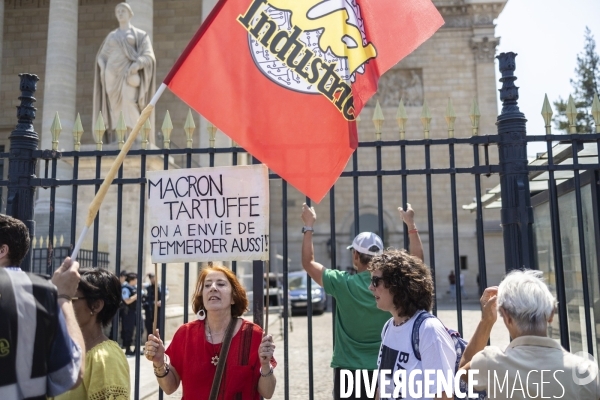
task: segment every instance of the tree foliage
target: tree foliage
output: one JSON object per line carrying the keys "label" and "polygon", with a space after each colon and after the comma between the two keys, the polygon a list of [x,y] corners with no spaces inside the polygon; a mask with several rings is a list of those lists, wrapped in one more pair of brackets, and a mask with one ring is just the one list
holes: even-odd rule
{"label": "tree foliage", "polygon": [[[594,94],[597,93],[600,86],[600,58],[596,50],[596,44],[590,29],[586,26],[585,33],[585,42],[583,51],[578,54],[577,59],[577,66],[575,70],[576,78],[570,80],[573,90],[572,96],[577,109],[576,124],[576,129],[577,133],[594,133],[594,123],[591,110]],[[554,104],[557,113],[553,119],[556,128],[565,133],[569,133],[569,125],[566,113],[568,102],[560,97]]]}

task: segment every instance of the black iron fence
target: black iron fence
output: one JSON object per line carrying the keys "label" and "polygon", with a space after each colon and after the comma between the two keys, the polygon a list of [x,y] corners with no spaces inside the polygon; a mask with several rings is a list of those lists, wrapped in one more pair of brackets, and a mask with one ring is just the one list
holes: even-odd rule
{"label": "black iron fence", "polygon": [[[574,134],[552,135],[547,121],[545,135],[526,136],[525,117],[518,109],[518,88],[514,86],[515,54],[499,55],[503,86],[499,93],[504,106],[497,122],[498,132],[494,135],[478,136],[479,116],[476,106],[471,110],[472,134],[465,138],[454,137],[454,112],[447,111],[448,138],[430,138],[428,112],[423,111],[424,139],[405,139],[405,117],[399,112],[400,140],[382,140],[378,130],[374,141],[361,142],[350,163],[319,208],[329,219],[329,231],[323,243],[329,243],[330,268],[340,268],[337,249],[340,237],[348,233],[340,230],[339,202],[352,203],[352,230],[355,235],[361,231],[361,211],[367,204],[376,215],[376,230],[383,238],[388,230],[385,204],[392,202],[397,206],[400,199],[391,197],[389,187],[400,193],[401,204],[419,201],[418,210],[427,224],[421,231],[426,240],[426,259],[436,280],[436,292],[442,293],[441,270],[436,273],[439,264],[449,265],[458,278],[465,263],[461,258],[459,221],[470,221],[475,239],[479,292],[487,286],[489,273],[484,216],[490,212],[491,202],[501,200],[499,216],[502,225],[504,270],[519,268],[540,268],[546,272],[559,300],[557,331],[563,346],[568,349],[577,339],[583,348],[594,355],[596,344],[594,309],[597,314],[600,229],[598,210],[600,167],[598,160],[600,132],[597,125],[595,134]],[[82,193],[90,188],[97,190],[102,181],[101,170],[118,154],[118,150],[100,150],[60,152],[37,150],[37,136],[32,127],[35,110],[33,106],[36,77],[23,74],[17,128],[12,132],[10,153],[0,153],[0,159],[9,159],[9,178],[0,184],[8,187],[7,213],[25,221],[33,237],[35,230],[33,211],[35,190],[50,188],[49,203],[48,243],[54,243],[54,206],[57,188],[70,188],[72,201],[70,243],[66,251],[72,248],[82,221],[77,211],[89,205],[82,203]],[[192,167],[199,155],[208,155],[208,166],[214,167],[216,155],[229,155],[234,166],[243,150],[237,147],[217,148],[188,148],[183,149],[139,149],[130,151],[126,159],[127,171],[122,166],[113,184],[115,209],[114,214],[99,213],[95,220],[88,259],[94,265],[106,265],[106,259],[99,250],[100,228],[105,221],[114,221],[115,230],[110,251],[115,263],[110,266],[117,274],[121,269],[124,241],[137,248],[136,265],[126,266],[142,276],[146,268],[144,254],[146,172],[149,163],[161,159],[163,169]],[[282,207],[275,207],[272,200],[271,220],[279,223],[275,228],[280,241],[283,284],[283,319],[284,397],[289,400],[288,281],[291,228],[296,226],[290,219],[290,209],[299,210],[298,194],[275,174],[271,174],[271,198],[281,200]],[[574,192],[574,214],[568,235],[578,236],[577,246],[564,253],[565,226],[561,224],[560,194]],[[25,261],[22,268],[37,271],[47,266],[49,261],[63,258],[63,248],[49,248]],[[546,212],[550,222],[547,235],[551,243],[546,247],[536,244],[535,238],[545,235],[542,231],[534,233],[534,216]],[[312,302],[308,301],[309,399],[313,398]],[[183,303],[183,322],[188,322],[191,272],[187,262],[184,266]],[[527,142],[546,142],[548,152],[537,161],[530,163],[527,158]],[[263,291],[263,262],[253,261],[253,293]],[[482,190],[482,178],[499,176],[500,189],[493,194]],[[253,296],[254,321],[263,325],[263,296]],[[466,184],[470,188],[469,199],[474,199],[472,205],[462,207],[475,213],[469,214],[462,210],[457,191],[463,191]],[[72,177],[56,178],[58,160],[72,166]],[[460,289],[455,294],[458,329],[462,333],[462,297]],[[123,214],[137,213],[137,226],[126,232],[123,224]],[[445,225],[443,258],[436,246],[441,225]],[[135,398],[139,398],[140,359],[136,357]],[[95,166],[93,176],[81,176],[83,162]],[[408,236],[403,227],[397,229],[396,236],[408,248]],[[440,201],[449,211],[442,220],[435,209]],[[565,257],[572,257],[573,251],[578,253],[578,262],[569,261],[569,270],[564,267]],[[173,155],[186,160],[176,167],[169,162]],[[368,182],[375,189],[366,195],[360,183]],[[589,203],[592,211],[584,218],[584,205]],[[41,178],[35,176],[37,160],[43,160],[39,166]],[[160,319],[165,327],[165,307],[161,307]],[[593,232],[593,241],[582,240],[588,232]],[[141,331],[136,336],[136,347],[142,344]],[[579,318],[578,333],[574,331],[574,318]],[[167,265],[162,263],[162,276],[167,277]],[[139,327],[141,323],[141,302],[138,302]],[[307,293],[311,293],[311,280],[307,279]],[[440,181],[444,182],[445,191],[439,192]],[[80,253],[80,261],[86,260],[86,253]],[[554,146],[562,146],[558,156]],[[142,289],[142,279],[138,283],[138,292]],[[573,308],[582,314],[574,317]],[[161,282],[165,293],[166,278]],[[236,271],[236,262],[230,266]]]}

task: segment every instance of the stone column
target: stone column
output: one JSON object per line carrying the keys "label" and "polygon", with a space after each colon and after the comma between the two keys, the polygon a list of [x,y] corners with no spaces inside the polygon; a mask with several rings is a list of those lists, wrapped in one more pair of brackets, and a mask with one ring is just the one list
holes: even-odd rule
{"label": "stone column", "polygon": [[500,38],[495,37],[495,29],[494,20],[498,17],[507,1],[505,0],[482,0],[477,2],[472,2],[468,7],[468,12],[471,22],[473,35],[471,39],[471,46],[474,56],[476,72],[476,83],[477,97],[481,115],[480,124],[480,135],[489,135],[496,134],[495,125],[495,118],[498,113],[497,99],[498,95],[496,90],[495,65],[496,48],[499,44]]}
{"label": "stone column", "polygon": [[[56,111],[60,116],[62,131],[59,141],[59,151],[69,151],[73,149],[72,130],[76,114],[77,41],[78,31],[78,0],[53,0],[50,2],[45,74],[43,78],[44,88],[44,98],[42,114],[42,130],[40,134],[40,144],[39,148],[43,150],[52,148],[52,139],[50,130]],[[57,188],[55,202],[52,206],[55,212],[54,235],[58,240],[63,235],[67,246],[70,241],[71,197],[72,192],[70,187]],[[35,209],[35,218],[38,225],[37,233],[45,237],[48,233],[50,210],[50,189],[40,189]],[[57,179],[72,179],[72,167],[65,162],[59,161],[57,167]],[[39,165],[43,166],[42,160]]]}
{"label": "stone column", "polygon": [[[3,51],[3,25],[4,19],[4,1],[0,1],[0,60],[2,59]],[[1,62],[0,64],[0,78],[2,73],[1,66]],[[0,80],[0,84],[1,86],[1,82]]]}
{"label": "stone column", "polygon": [[496,48],[499,43],[499,38],[494,37],[493,29],[488,35],[481,33],[472,37],[471,44],[475,60],[477,97],[481,115],[480,124],[480,135],[490,135],[496,133],[494,128],[495,122],[495,118],[498,112],[497,103],[497,93],[495,86],[492,82],[495,82],[495,66],[494,62],[496,54]]}

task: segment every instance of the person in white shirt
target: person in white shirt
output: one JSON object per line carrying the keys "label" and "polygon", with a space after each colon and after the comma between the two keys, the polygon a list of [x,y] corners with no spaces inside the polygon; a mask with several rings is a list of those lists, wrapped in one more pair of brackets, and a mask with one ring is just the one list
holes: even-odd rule
{"label": "person in white shirt", "polygon": [[[513,270],[503,280],[498,287],[490,287],[485,290],[480,300],[482,311],[481,319],[460,360],[460,368],[465,371],[474,370],[472,386],[477,390],[486,390],[489,398],[504,400],[512,399],[551,398],[586,400],[600,400],[600,381],[597,362],[588,354],[572,354],[563,348],[555,339],[548,337],[549,325],[553,320],[557,302],[545,282],[541,271],[527,270]],[[512,339],[508,347],[487,346],[492,328],[498,317],[499,313]]]}
{"label": "person in white shirt", "polygon": [[[425,396],[429,393],[436,393],[437,389],[436,375],[432,375],[432,383],[426,386],[425,375],[428,370],[438,375],[446,377],[450,374],[454,377],[456,353],[453,341],[443,324],[436,318],[425,318],[414,334],[418,335],[418,351],[420,358],[415,354],[413,347],[413,330],[414,322],[421,313],[431,311],[434,299],[434,285],[429,268],[418,258],[410,255],[403,250],[386,250],[380,255],[373,258],[368,269],[372,274],[370,289],[375,297],[378,308],[390,312],[392,316],[382,330],[382,342],[378,362],[378,367],[380,372],[379,385],[376,398],[394,398],[415,399],[448,398],[443,391],[440,397]],[[405,385],[401,385],[397,388],[393,378],[396,371],[405,370]],[[382,373],[387,370],[392,373],[383,380]],[[409,376],[413,374],[412,385]]]}
{"label": "person in white shirt", "polygon": [[464,288],[464,284],[465,280],[464,278],[464,274],[461,272],[459,277],[460,285],[461,296],[466,299],[468,299],[468,296]]}

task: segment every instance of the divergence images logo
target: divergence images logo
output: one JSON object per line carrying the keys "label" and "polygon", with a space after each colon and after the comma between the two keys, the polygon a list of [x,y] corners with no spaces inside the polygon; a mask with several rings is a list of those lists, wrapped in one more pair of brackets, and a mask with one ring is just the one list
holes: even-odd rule
{"label": "divergence images logo", "polygon": [[303,93],[312,94],[320,93],[329,99],[347,120],[355,120],[351,83],[355,81],[357,73],[364,73],[366,63],[377,55],[376,49],[367,39],[359,6],[355,0],[253,0],[244,16],[239,15],[238,20],[248,32],[249,47],[255,64],[270,80],[283,87]]}
{"label": "divergence images logo", "polygon": [[586,385],[590,383],[595,380],[598,375],[599,370],[598,363],[594,357],[587,352],[581,351],[574,354],[584,359],[581,361],[577,368],[573,369],[572,374],[573,381],[578,385]]}

